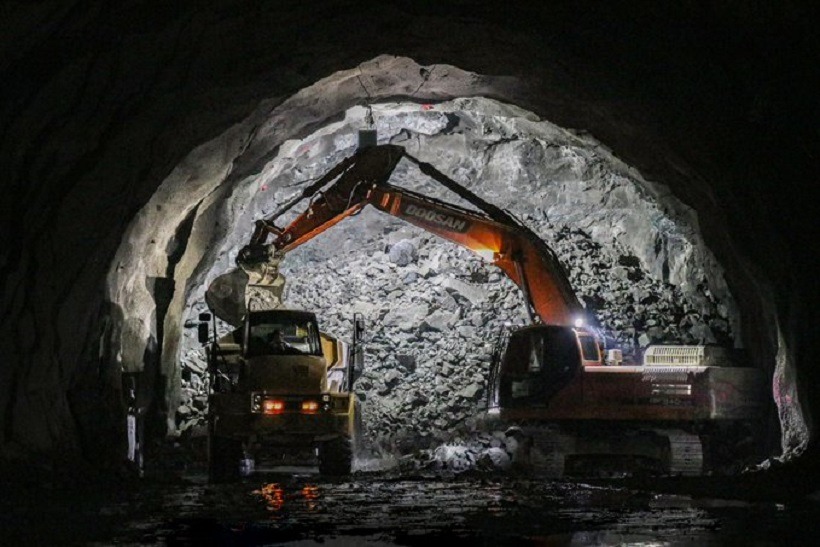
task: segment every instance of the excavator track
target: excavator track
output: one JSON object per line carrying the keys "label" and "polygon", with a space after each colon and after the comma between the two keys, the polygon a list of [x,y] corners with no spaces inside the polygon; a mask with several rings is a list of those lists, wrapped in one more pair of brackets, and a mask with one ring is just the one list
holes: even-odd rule
{"label": "excavator track", "polygon": [[697,435],[680,430],[656,430],[656,433],[666,436],[669,440],[670,456],[670,475],[693,476],[698,476],[703,474],[704,465],[703,446],[701,440]]}
{"label": "excavator track", "polygon": [[560,478],[571,476],[621,477],[641,473],[676,476],[700,476],[704,468],[703,445],[697,435],[676,429],[658,429],[641,427],[629,428],[565,428],[555,425],[541,425],[529,423],[508,430],[508,435],[516,438],[518,447],[512,461],[540,475],[550,478]]}
{"label": "excavator track", "polygon": [[567,454],[573,452],[573,438],[561,432],[559,428],[544,426],[535,426],[529,425],[521,429],[522,437],[518,438],[520,454],[519,458],[513,458],[514,463],[520,462],[531,469],[549,478],[560,478],[564,476],[565,460]]}

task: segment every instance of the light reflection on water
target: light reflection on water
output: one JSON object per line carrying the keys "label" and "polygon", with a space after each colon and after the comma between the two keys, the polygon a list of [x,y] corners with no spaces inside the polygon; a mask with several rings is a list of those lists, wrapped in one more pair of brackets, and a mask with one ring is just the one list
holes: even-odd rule
{"label": "light reflection on water", "polygon": [[681,528],[685,537],[707,532],[715,526],[715,520],[686,496],[639,495],[625,489],[546,481],[488,479],[478,480],[385,480],[372,476],[356,482],[318,482],[291,479],[265,483],[249,492],[251,498],[261,503],[271,520],[283,526],[329,525],[343,533],[353,534],[362,529],[382,529],[408,531],[418,534],[454,533],[468,535],[478,532],[504,536],[511,534],[533,538],[548,537],[553,545],[579,545],[594,537],[599,544],[607,544],[664,545],[663,535],[673,535],[669,530]]}
{"label": "light reflection on water", "polygon": [[283,510],[287,504],[299,504],[294,508],[297,510],[304,510],[309,513],[316,511],[320,506],[319,502],[321,495],[319,487],[312,484],[298,485],[294,487],[290,493],[286,492],[286,487],[280,483],[277,482],[265,484],[260,488],[252,491],[251,494],[262,499],[264,502],[268,511],[277,513]]}
{"label": "light reflection on water", "polygon": [[719,545],[749,536],[774,533],[767,529],[781,517],[793,515],[787,509],[743,503],[693,499],[687,496],[654,494],[618,487],[507,477],[448,478],[390,477],[379,474],[358,476],[352,481],[327,480],[315,475],[260,474],[230,485],[187,484],[154,492],[146,490],[126,506],[127,524],[121,538],[108,544],[132,544],[137,536],[141,545],[170,545],[182,537],[199,537],[192,531],[207,524],[240,545],[262,545],[320,538],[333,546],[332,537],[364,538],[376,533],[387,542],[406,537],[446,539],[452,545],[478,543],[488,544],[609,545],[661,546],[670,545]]}

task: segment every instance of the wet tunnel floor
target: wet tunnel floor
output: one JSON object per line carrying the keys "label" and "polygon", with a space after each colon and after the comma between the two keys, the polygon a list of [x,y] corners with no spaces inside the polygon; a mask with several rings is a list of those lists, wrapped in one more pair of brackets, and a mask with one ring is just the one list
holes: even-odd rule
{"label": "wet tunnel floor", "polygon": [[233,484],[209,485],[202,474],[189,474],[171,481],[149,479],[104,501],[83,497],[57,504],[47,490],[38,492],[30,505],[3,506],[0,545],[280,545],[424,545],[443,539],[449,545],[788,545],[814,544],[815,524],[820,516],[820,503],[807,501],[796,504],[756,503],[699,498],[628,489],[620,485],[598,485],[507,476],[393,477],[378,473],[355,476],[353,480],[329,480],[305,470],[298,473],[258,473]]}

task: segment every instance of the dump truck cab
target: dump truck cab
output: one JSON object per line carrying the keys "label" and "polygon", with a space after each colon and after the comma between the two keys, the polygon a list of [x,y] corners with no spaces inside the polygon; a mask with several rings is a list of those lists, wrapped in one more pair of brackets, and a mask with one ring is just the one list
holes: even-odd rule
{"label": "dump truck cab", "polygon": [[261,391],[271,394],[315,394],[324,391],[326,387],[328,363],[323,352],[316,316],[310,312],[291,310],[270,310],[250,313],[243,330],[243,352],[245,367],[245,387],[247,391]]}
{"label": "dump truck cab", "polygon": [[353,444],[357,440],[358,408],[355,396],[351,392],[354,368],[358,356],[357,343],[362,331],[362,320],[355,317],[354,342],[351,346],[328,334],[320,332],[315,314],[302,310],[276,309],[249,312],[240,327],[217,340],[210,337],[208,327],[200,328],[200,336],[209,340],[208,357],[211,392],[209,408],[209,474],[216,482],[239,474],[241,462],[246,462],[289,463],[309,463],[317,455],[320,472],[324,474],[341,475],[351,471]]}

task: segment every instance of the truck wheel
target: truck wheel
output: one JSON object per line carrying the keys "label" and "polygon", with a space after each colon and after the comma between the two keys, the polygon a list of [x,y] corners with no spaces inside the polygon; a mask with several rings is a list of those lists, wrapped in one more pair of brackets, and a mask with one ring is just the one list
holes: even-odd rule
{"label": "truck wheel", "polygon": [[346,436],[341,436],[334,439],[320,443],[318,457],[320,474],[325,475],[335,475],[337,476],[350,474],[352,467],[352,452],[351,439]]}
{"label": "truck wheel", "polygon": [[230,438],[211,435],[208,440],[209,441],[208,460],[209,480],[214,483],[223,482],[237,479],[239,476],[239,461],[242,454],[241,446],[241,442]]}

